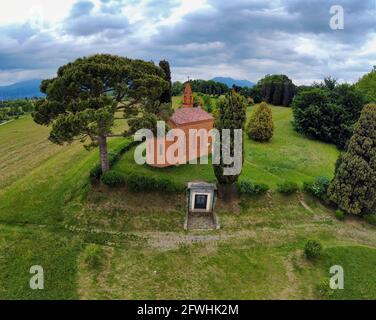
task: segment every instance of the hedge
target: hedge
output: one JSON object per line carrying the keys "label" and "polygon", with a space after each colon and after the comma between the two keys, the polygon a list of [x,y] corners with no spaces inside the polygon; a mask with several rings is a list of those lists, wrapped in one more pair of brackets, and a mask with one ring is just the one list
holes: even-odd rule
{"label": "hedge", "polygon": [[237,186],[240,194],[249,195],[262,195],[266,193],[270,188],[265,184],[256,184],[250,181],[243,181],[245,180],[238,182]]}

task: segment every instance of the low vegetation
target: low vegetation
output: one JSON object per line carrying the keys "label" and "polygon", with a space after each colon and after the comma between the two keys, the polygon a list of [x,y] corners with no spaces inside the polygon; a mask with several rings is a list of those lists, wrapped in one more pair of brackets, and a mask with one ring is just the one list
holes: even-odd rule
{"label": "low vegetation", "polygon": [[306,244],[304,250],[305,256],[309,259],[313,260],[319,258],[322,252],[322,245],[317,241],[313,240],[309,240]]}
{"label": "low vegetation", "polygon": [[278,184],[277,189],[278,192],[286,195],[290,195],[295,193],[299,191],[299,187],[297,183],[296,182],[286,181],[284,183]]}
{"label": "low vegetation", "polygon": [[239,193],[242,195],[262,195],[266,194],[267,191],[270,190],[269,186],[268,186],[265,184],[256,184],[250,181],[240,181],[237,186],[238,188]]}

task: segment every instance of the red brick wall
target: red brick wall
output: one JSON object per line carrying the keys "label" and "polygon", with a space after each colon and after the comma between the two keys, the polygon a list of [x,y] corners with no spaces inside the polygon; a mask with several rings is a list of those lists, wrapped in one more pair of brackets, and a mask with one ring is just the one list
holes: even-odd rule
{"label": "red brick wall", "polygon": [[[185,125],[186,126],[177,126],[170,121],[169,126],[174,129],[180,129],[184,131],[186,138],[186,146],[185,151],[186,161],[182,158],[178,159],[178,164],[184,164],[196,157],[189,158],[189,144],[190,140],[189,131],[191,129],[196,129],[198,130],[203,129],[208,132],[213,129],[214,120],[210,120],[197,123]],[[157,158],[160,151],[160,146],[162,142],[155,139],[150,143],[154,144],[154,157],[152,154],[148,154],[148,158],[147,160],[148,164],[154,167],[166,167],[171,166],[176,164],[165,163],[161,165],[157,164]],[[197,142],[192,141],[192,146],[196,151],[197,157],[199,158],[203,156],[208,155],[212,152],[211,147],[212,140],[210,137],[208,141],[209,144],[203,148],[202,152],[200,154],[200,139],[197,139]],[[165,141],[166,150],[164,150],[165,154],[169,146],[170,146],[176,142]]]}

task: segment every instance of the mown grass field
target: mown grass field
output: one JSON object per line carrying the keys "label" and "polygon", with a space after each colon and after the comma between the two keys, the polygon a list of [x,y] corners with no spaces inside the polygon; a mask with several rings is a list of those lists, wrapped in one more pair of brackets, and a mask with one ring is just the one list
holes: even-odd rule
{"label": "mown grass field", "polygon": [[[295,195],[286,197],[274,192],[262,197],[244,198],[229,204],[218,202],[217,210],[222,227],[220,231],[202,232],[184,232],[182,228],[185,212],[185,194],[132,194],[123,189],[111,190],[101,187],[91,187],[88,181],[89,170],[98,162],[98,151],[86,152],[80,144],[62,147],[52,145],[47,141],[48,129],[34,124],[29,117],[0,127],[0,144],[3,151],[0,158],[0,299],[156,299],[232,299],[376,299],[376,277],[373,272],[376,259],[376,228],[356,219],[348,219],[344,222],[336,221],[333,211],[308,196]],[[280,181],[289,178],[300,183],[319,174],[331,177],[338,152],[333,146],[311,141],[294,133],[291,127],[291,113],[289,109],[273,108],[277,132],[272,143],[264,145],[246,141],[247,157],[243,175],[250,179],[274,185]],[[345,268],[345,290],[323,294],[317,289],[321,282],[329,277],[329,267],[335,264]],[[204,166],[195,168],[187,166],[161,172],[182,183],[195,178],[211,180],[212,171]],[[323,256],[314,262],[308,262],[303,255],[303,248],[307,239],[318,239],[324,246]],[[45,290],[33,291],[29,287],[31,265],[42,265],[45,272]],[[104,252],[96,269],[90,269],[83,260],[88,244],[95,244]],[[130,152],[119,163],[117,169],[128,170],[133,168]],[[119,138],[110,142],[110,148],[115,148],[124,142]],[[145,174],[162,174],[143,167]]]}

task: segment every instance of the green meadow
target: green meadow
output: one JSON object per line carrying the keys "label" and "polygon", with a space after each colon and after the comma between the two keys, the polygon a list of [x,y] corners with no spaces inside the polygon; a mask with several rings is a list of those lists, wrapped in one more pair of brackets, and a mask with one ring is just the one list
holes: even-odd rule
{"label": "green meadow", "polygon": [[[316,176],[324,176],[330,179],[333,177],[335,163],[339,155],[337,148],[332,145],[308,139],[296,133],[292,127],[292,111],[290,108],[278,107],[272,107],[275,126],[275,135],[273,139],[270,143],[257,143],[245,137],[245,160],[241,179],[247,180],[251,180],[258,183],[267,183],[270,187],[275,188],[277,184],[287,180],[298,183],[301,187],[304,182],[313,180]],[[141,167],[135,163],[133,153],[131,152],[126,154],[122,160],[118,162],[114,169],[125,174],[129,174],[136,171],[142,174],[156,177],[161,176],[168,178],[180,185],[186,185],[188,181],[197,180],[203,180],[212,182],[216,181],[212,167],[207,165],[186,165],[172,168],[156,169],[150,167],[146,165]],[[249,108],[248,114],[251,114],[253,108]]]}
{"label": "green meadow", "polygon": [[[335,219],[333,210],[307,195],[282,196],[273,191],[264,196],[245,198],[229,203],[218,202],[216,210],[222,227],[219,231],[184,232],[185,194],[131,193],[124,189],[110,189],[89,184],[89,171],[98,161],[98,150],[87,151],[79,144],[64,146],[52,145],[48,140],[49,129],[35,125],[29,116],[0,127],[0,299],[296,299],[376,299],[376,276],[373,271],[376,260],[376,229],[361,220],[350,218],[342,222]],[[276,130],[272,143],[260,144],[245,140],[246,156],[242,178],[269,184],[274,189],[279,182],[287,180],[301,184],[319,175],[331,178],[339,152],[334,146],[310,140],[294,132],[291,125],[292,114],[289,108],[272,107]],[[124,173],[136,172],[170,178],[182,185],[191,180],[215,181],[211,166],[185,166],[159,170],[134,165],[133,152],[127,152],[114,168]],[[342,265],[345,271],[345,291],[322,290],[322,284],[330,277],[329,268],[334,265]],[[29,288],[30,268],[33,264],[43,266],[45,274],[45,289],[34,291]],[[308,261],[303,254],[304,245],[309,238],[320,241],[324,248],[321,257],[315,261]],[[94,268],[87,264],[87,248],[94,245],[99,253]],[[121,138],[110,141],[110,150],[125,144]]]}

